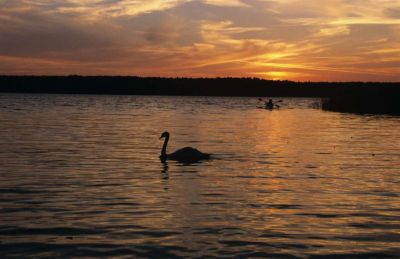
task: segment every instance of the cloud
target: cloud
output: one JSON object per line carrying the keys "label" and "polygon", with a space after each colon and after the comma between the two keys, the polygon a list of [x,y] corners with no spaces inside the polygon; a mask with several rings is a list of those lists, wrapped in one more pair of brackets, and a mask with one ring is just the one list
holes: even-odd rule
{"label": "cloud", "polygon": [[96,26],[89,25],[69,19],[69,17],[61,16],[54,16],[40,9],[30,8],[28,13],[23,9],[16,8],[9,11],[2,11],[0,18],[0,33],[3,37],[0,37],[0,54],[4,55],[27,56],[41,56],[47,53],[53,53],[75,50],[106,47],[111,45],[112,37],[104,37],[104,31],[111,32],[111,29],[106,27],[102,33],[98,32]]}
{"label": "cloud", "polygon": [[2,0],[0,4],[0,73],[5,74],[110,74],[176,76],[258,76],[277,79],[310,80],[370,80],[374,78],[381,80],[400,80],[397,55],[400,48],[400,20],[398,15],[400,8],[397,0],[327,0],[322,4],[317,0],[134,0]]}
{"label": "cloud", "polygon": [[350,31],[348,26],[342,25],[344,26],[331,26],[323,28],[320,29],[318,34],[317,35],[317,36],[322,37],[328,37],[342,35],[346,35],[350,34]]}
{"label": "cloud", "polygon": [[396,19],[400,19],[400,6],[396,7],[394,7],[385,9],[384,12],[387,17]]}
{"label": "cloud", "polygon": [[249,6],[242,1],[238,0],[205,0],[206,5],[207,4],[221,6],[229,6],[244,7]]}

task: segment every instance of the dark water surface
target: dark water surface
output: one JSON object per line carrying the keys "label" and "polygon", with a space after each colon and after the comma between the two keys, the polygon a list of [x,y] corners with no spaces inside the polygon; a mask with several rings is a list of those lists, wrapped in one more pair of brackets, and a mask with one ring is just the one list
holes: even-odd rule
{"label": "dark water surface", "polygon": [[[371,257],[400,256],[400,117],[364,116],[327,112],[312,108],[317,101],[310,99],[284,99],[282,110],[270,111],[255,108],[260,104],[256,98],[156,97],[132,96],[24,95],[0,94],[0,257],[74,257],[85,256],[122,257],[287,257],[350,256]],[[214,154],[216,159],[187,166],[171,162],[163,166],[158,158],[162,142],[157,138],[165,129],[171,132],[169,151],[185,146],[192,146]]]}

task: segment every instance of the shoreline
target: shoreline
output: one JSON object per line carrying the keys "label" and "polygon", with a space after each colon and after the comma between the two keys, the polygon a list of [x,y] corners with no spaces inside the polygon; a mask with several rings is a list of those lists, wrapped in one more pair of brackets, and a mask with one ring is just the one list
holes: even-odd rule
{"label": "shoreline", "polygon": [[165,96],[203,96],[248,97],[295,97],[324,98],[322,109],[343,112],[400,115],[400,82],[395,83],[375,82],[307,82],[277,81],[254,78],[171,78],[124,76],[74,76],[0,76],[0,92],[7,93],[89,94],[110,95],[142,95]]}

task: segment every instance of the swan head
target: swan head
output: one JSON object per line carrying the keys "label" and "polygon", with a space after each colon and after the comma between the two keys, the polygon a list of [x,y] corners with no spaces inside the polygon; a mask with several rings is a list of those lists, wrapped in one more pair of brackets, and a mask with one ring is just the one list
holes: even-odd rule
{"label": "swan head", "polygon": [[170,137],[168,136],[170,135],[169,132],[165,131],[167,132],[163,132],[160,137],[159,139]]}

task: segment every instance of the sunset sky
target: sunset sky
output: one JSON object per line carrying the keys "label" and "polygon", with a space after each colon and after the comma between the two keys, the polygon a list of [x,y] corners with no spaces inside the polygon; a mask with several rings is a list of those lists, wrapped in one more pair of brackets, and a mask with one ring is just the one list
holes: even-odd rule
{"label": "sunset sky", "polygon": [[215,77],[219,76],[256,77],[271,79],[286,79],[298,81],[400,81],[400,0],[395,0],[0,0],[0,74],[93,75],[113,75]]}

